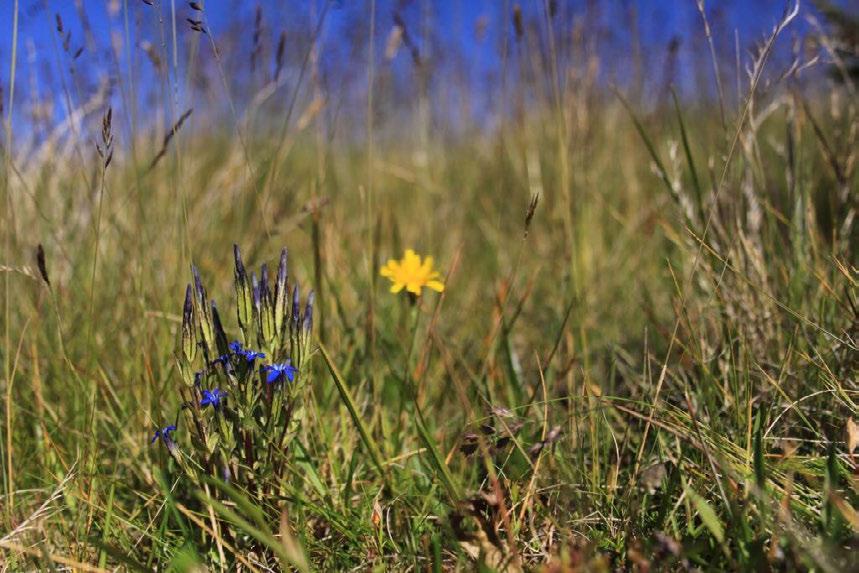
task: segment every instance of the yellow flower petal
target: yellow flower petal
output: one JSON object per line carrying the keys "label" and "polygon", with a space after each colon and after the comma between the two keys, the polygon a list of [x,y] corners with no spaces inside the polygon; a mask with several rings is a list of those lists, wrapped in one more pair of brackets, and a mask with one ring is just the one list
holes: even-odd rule
{"label": "yellow flower petal", "polygon": [[433,269],[434,259],[430,256],[423,258],[412,249],[406,249],[402,259],[389,259],[385,265],[379,270],[381,276],[388,278],[392,284],[390,291],[394,294],[406,289],[411,293],[419,296],[424,287],[440,292],[444,291],[444,284],[440,281],[441,274]]}
{"label": "yellow flower petal", "polygon": [[411,271],[420,267],[420,257],[411,249],[407,249],[402,264],[402,268],[407,269]]}

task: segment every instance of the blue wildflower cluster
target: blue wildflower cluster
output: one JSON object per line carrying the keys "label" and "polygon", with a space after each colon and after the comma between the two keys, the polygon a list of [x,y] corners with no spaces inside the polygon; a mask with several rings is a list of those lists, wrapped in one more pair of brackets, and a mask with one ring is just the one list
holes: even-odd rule
{"label": "blue wildflower cluster", "polygon": [[[289,452],[289,444],[299,430],[303,414],[302,395],[307,383],[313,320],[313,293],[309,294],[302,309],[299,286],[289,284],[287,272],[287,251],[282,251],[276,276],[271,282],[267,265],[262,265],[259,275],[247,272],[237,245],[234,249],[236,318],[239,336],[228,337],[217,306],[209,297],[196,268],[192,268],[193,282],[187,286],[182,316],[181,339],[177,360],[184,384],[179,388],[183,406],[175,423],[156,429],[150,443],[159,441],[166,446],[181,471],[200,484],[207,478],[228,476],[233,485],[259,486],[259,474],[277,482],[284,470],[283,456]],[[174,432],[182,437],[182,449],[173,438]]]}
{"label": "blue wildflower cluster", "polygon": [[236,355],[244,358],[247,364],[253,364],[256,360],[261,359],[259,360],[265,359],[265,353],[243,348],[239,341],[233,341],[229,346],[231,352]]}

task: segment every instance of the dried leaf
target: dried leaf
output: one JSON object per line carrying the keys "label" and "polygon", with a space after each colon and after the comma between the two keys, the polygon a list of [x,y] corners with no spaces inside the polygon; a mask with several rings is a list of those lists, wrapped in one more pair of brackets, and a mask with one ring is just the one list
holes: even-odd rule
{"label": "dried leaf", "polygon": [[385,59],[390,61],[390,60],[394,59],[402,43],[403,37],[403,29],[401,26],[395,25],[391,30],[386,41],[385,55]]}
{"label": "dried leaf", "polygon": [[479,439],[477,435],[473,433],[468,433],[463,436],[462,441],[459,448],[462,453],[467,456],[473,454],[477,449],[479,445]]}
{"label": "dried leaf", "polygon": [[379,500],[374,500],[372,513],[371,518],[372,524],[377,528],[381,526],[382,520],[382,508],[378,501]]}
{"label": "dried leaf", "polygon": [[846,427],[847,437],[848,453],[852,455],[853,453],[859,445],[859,425],[850,417],[847,421]]}
{"label": "dried leaf", "polygon": [[297,122],[297,127],[298,131],[304,130],[318,115],[324,107],[325,103],[325,99],[320,96],[316,96],[310,103],[299,118]]}
{"label": "dried leaf", "polygon": [[658,489],[660,488],[666,477],[668,472],[667,467],[665,462],[661,462],[652,465],[644,469],[639,476],[639,484],[651,495],[655,494]]}
{"label": "dried leaf", "polygon": [[279,532],[284,551],[289,561],[301,572],[310,571],[310,567],[308,563],[303,549],[300,543],[295,537],[289,522],[287,510],[284,508],[281,512],[279,522]]}

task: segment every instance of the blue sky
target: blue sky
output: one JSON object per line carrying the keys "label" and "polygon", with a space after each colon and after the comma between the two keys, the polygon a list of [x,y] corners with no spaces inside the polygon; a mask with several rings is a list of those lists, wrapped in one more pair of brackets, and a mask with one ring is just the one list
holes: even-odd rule
{"label": "blue sky", "polygon": [[[36,91],[44,97],[58,94],[64,81],[77,95],[93,89],[100,74],[119,75],[134,70],[140,90],[157,85],[144,52],[144,45],[161,46],[161,30],[166,32],[167,60],[172,60],[171,17],[173,7],[177,16],[180,76],[194,38],[185,19],[201,17],[182,0],[154,0],[155,7],[138,0],[18,0],[19,27],[16,92],[24,102]],[[428,53],[439,66],[436,79],[442,90],[458,81],[458,89],[468,91],[474,107],[489,106],[486,94],[496,88],[501,70],[501,46],[513,36],[510,15],[514,0],[376,0],[376,64],[392,71],[392,82],[415,71],[407,51],[402,49],[392,62],[383,62],[385,46],[394,23],[394,12],[400,12],[423,58]],[[630,18],[634,15],[644,56],[652,63],[653,74],[660,74],[669,41],[679,40],[676,81],[685,92],[701,88],[690,86],[705,51],[701,22],[693,0],[556,0],[560,16],[583,23],[592,36],[600,39],[600,58],[605,79],[614,82],[629,74],[632,49]],[[296,71],[303,52],[296,38],[309,34],[325,0],[273,1],[210,0],[205,3],[205,20],[232,70],[242,70],[251,50],[255,12],[258,6],[263,16],[263,67],[270,73],[278,36],[285,30],[289,39],[287,55]],[[321,67],[331,86],[360,91],[366,72],[366,42],[353,45],[356,34],[368,25],[370,0],[332,2],[321,37]],[[762,0],[712,0],[705,3],[721,49],[731,51],[736,33],[744,52],[767,33],[785,9],[783,2]],[[3,88],[4,106],[8,103],[14,0],[0,0],[0,84]],[[528,20],[540,23],[543,0],[520,0]],[[57,32],[56,15],[61,17],[66,34],[71,33],[66,54],[63,50],[63,40]],[[113,40],[123,43],[120,60],[111,60],[109,48]],[[237,95],[250,79],[231,71]],[[808,26],[800,20],[793,31],[804,34]],[[55,116],[61,117],[65,106],[55,103]],[[201,45],[201,58],[210,52],[208,44]],[[431,46],[425,42],[424,30],[430,30]],[[85,21],[92,33],[85,34]]]}

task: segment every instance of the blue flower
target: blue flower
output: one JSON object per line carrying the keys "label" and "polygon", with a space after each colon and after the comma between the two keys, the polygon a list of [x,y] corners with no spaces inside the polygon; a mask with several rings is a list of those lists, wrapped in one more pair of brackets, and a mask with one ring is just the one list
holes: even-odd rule
{"label": "blue flower", "polygon": [[225,399],[227,394],[216,388],[212,390],[203,390],[203,397],[199,406],[204,407],[210,405],[217,410],[221,406],[221,399]]}
{"label": "blue flower", "polygon": [[269,384],[281,381],[285,379],[290,382],[294,381],[295,374],[297,370],[294,366],[291,365],[291,361],[288,359],[283,363],[270,365],[265,367],[263,371],[267,372],[266,381]]}
{"label": "blue flower", "polygon": [[249,349],[245,349],[240,342],[236,340],[230,343],[229,346],[230,351],[236,355],[244,357],[247,363],[250,364],[256,360],[265,358],[265,353],[259,352]]}
{"label": "blue flower", "polygon": [[154,444],[159,438],[169,447],[173,443],[172,439],[169,434],[177,429],[175,425],[169,425],[165,427],[157,429],[154,434],[149,444]]}
{"label": "blue flower", "polygon": [[251,350],[247,349],[249,350],[245,350],[240,354],[245,358],[248,363],[253,363],[257,359],[264,359],[265,355],[264,353]]}

